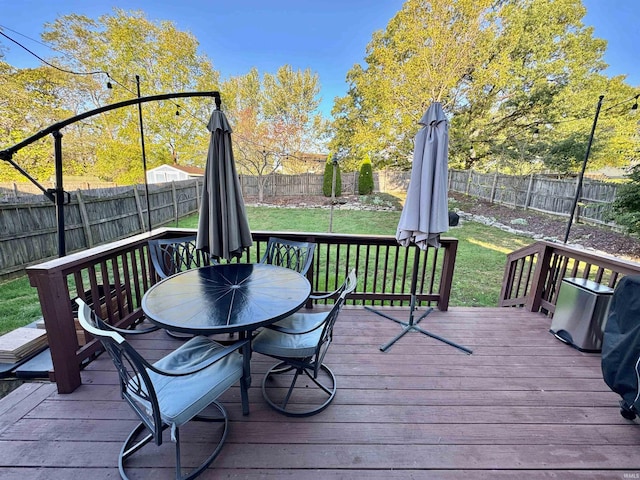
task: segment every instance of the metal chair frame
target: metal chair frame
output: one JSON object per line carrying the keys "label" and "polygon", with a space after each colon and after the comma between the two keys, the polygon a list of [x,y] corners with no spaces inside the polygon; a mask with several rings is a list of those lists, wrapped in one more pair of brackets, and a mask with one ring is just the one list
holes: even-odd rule
{"label": "metal chair frame", "polygon": [[[132,408],[141,421],[129,434],[120,451],[118,462],[121,478],[127,479],[125,461],[152,441],[159,447],[163,442],[163,432],[170,427],[175,444],[176,479],[181,480],[193,479],[202,473],[218,456],[227,437],[229,421],[225,408],[215,399],[203,408],[189,420],[222,423],[223,428],[213,452],[198,466],[183,476],[181,461],[180,426],[168,424],[163,418],[154,383],[151,377],[186,377],[215,366],[219,362],[241,349],[245,349],[242,361],[243,367],[243,374],[240,380],[243,415],[249,414],[248,394],[249,380],[249,371],[248,339],[239,341],[230,346],[224,347],[214,342],[207,344],[216,347],[213,353],[208,353],[194,366],[186,369],[166,370],[156,366],[161,360],[153,364],[144,359],[125,339],[122,334],[140,334],[159,329],[155,326],[144,330],[125,330],[114,327],[104,322],[88,305],[78,298],[79,311],[78,316],[80,323],[85,330],[100,340],[113,362],[119,375],[121,396]],[[204,414],[203,410],[211,406],[216,410],[211,414]],[[175,352],[180,353],[188,346],[189,342],[179,347]]]}
{"label": "metal chair frame", "polygon": [[[205,252],[196,248],[196,235],[182,237],[159,239],[153,239],[148,242],[150,255],[155,270],[159,278],[163,279],[180,272],[193,268],[211,265],[217,263]],[[192,335],[165,330],[168,335],[174,338],[181,339],[188,339],[194,337]]]}
{"label": "metal chair frame", "polygon": [[[274,409],[288,416],[297,417],[303,417],[316,414],[326,409],[333,400],[337,390],[336,378],[330,368],[324,364],[324,359],[333,338],[333,328],[348,295],[355,290],[357,281],[354,268],[350,273],[345,281],[337,291],[339,295],[331,310],[315,324],[303,330],[296,329],[287,327],[287,318],[265,328],[281,335],[300,335],[312,334],[318,330],[322,331],[313,355],[302,357],[278,355],[261,352],[259,333],[254,340],[254,351],[267,355],[280,361],[269,369],[262,380],[262,391],[264,399]],[[300,410],[289,408],[289,403],[299,378],[303,374],[311,380],[320,390],[326,394],[326,398],[321,404],[305,410]],[[277,403],[269,393],[269,384],[274,382],[275,376],[295,371],[292,381],[282,402]],[[318,375],[322,370],[327,376],[330,381],[323,383],[319,380]],[[291,355],[295,355],[295,349],[292,349]]]}
{"label": "metal chair frame", "polygon": [[266,250],[260,262],[281,266],[294,270],[305,276],[312,264],[314,253],[316,247],[316,243],[292,241],[276,237],[269,237]]}
{"label": "metal chair frame", "polygon": [[206,252],[196,249],[196,235],[175,238],[155,239],[149,241],[149,251],[154,268],[158,276],[162,279],[177,273],[193,268],[210,265],[215,263]]}

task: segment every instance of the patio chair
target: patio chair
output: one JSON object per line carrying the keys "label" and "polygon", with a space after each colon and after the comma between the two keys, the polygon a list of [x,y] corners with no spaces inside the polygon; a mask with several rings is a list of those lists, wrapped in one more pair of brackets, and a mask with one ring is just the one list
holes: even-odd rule
{"label": "patio chair", "polygon": [[275,237],[269,237],[266,251],[260,261],[262,263],[272,264],[292,269],[306,276],[306,274],[312,264],[316,243],[302,242],[287,240]]}
{"label": "patio chair", "polygon": [[[193,268],[210,265],[217,263],[205,252],[196,248],[196,235],[173,238],[155,239],[148,241],[150,256],[155,270],[160,279],[164,279],[177,273]],[[194,337],[192,335],[166,330],[166,333],[173,338],[182,339],[188,339]]]}
{"label": "patio chair", "polygon": [[210,265],[214,263],[205,251],[196,249],[196,235],[182,237],[157,239],[149,240],[149,252],[155,270],[160,279],[164,279],[171,275],[193,268]]}
{"label": "patio chair", "polygon": [[[134,331],[124,331],[107,324],[81,299],[77,299],[80,323],[85,330],[100,340],[113,361],[120,378],[121,396],[132,408],[141,421],[131,432],[122,447],[118,461],[121,478],[126,479],[125,464],[130,457],[152,441],[159,447],[163,442],[163,431],[170,429],[171,439],[175,444],[176,479],[192,479],[204,471],[219,454],[226,439],[229,422],[227,412],[216,399],[240,380],[243,415],[248,413],[249,355],[239,353],[239,348],[247,348],[248,340],[240,341],[226,348],[204,336],[196,336],[153,364],[144,359],[120,333],[138,333]],[[212,430],[216,439],[213,451],[198,466],[182,476],[180,428],[191,420],[217,422],[219,427]]]}
{"label": "patio chair", "polygon": [[354,291],[357,281],[354,269],[339,289],[339,296],[330,311],[314,313],[296,313],[262,330],[254,339],[252,345],[253,351],[280,360],[265,373],[262,383],[262,393],[267,403],[274,409],[288,416],[301,417],[317,414],[327,408],[335,396],[337,387],[335,375],[323,362],[333,336],[333,327],[348,295]]}

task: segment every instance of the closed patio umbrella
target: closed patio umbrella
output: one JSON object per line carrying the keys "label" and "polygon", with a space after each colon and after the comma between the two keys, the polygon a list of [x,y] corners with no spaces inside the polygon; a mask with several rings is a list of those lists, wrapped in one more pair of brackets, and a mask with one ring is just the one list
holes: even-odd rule
{"label": "closed patio umbrella", "polygon": [[248,224],[238,176],[236,171],[231,142],[231,129],[225,114],[217,107],[212,114],[207,127],[211,134],[205,173],[196,244],[197,248],[205,251],[215,258],[222,258],[226,260],[241,256],[244,250],[252,245],[252,239]]}
{"label": "closed patio umbrella", "polygon": [[440,247],[439,240],[440,234],[449,230],[447,181],[448,171],[448,123],[440,103],[434,101],[418,123],[423,126],[415,137],[412,170],[406,199],[397,228],[396,239],[400,245],[405,246],[415,243],[420,249],[425,250],[430,245],[436,247]]}
{"label": "closed patio umbrella", "polygon": [[417,324],[434,309],[429,308],[415,321],[414,317],[420,250],[426,250],[429,246],[440,247],[440,234],[448,231],[449,222],[447,181],[448,171],[448,123],[440,103],[433,102],[418,123],[422,126],[415,138],[412,171],[406,198],[397,229],[396,238],[400,245],[410,247],[412,243],[420,249],[414,252],[414,258],[410,289],[410,313],[408,322],[396,319],[376,310],[364,307],[403,326],[402,332],[380,348],[384,352],[409,331],[416,331],[446,343],[470,354],[470,350],[424,330]]}

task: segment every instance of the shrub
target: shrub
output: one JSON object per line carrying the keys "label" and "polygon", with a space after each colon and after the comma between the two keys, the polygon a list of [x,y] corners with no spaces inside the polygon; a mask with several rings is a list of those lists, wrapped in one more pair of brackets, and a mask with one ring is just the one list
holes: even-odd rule
{"label": "shrub", "polygon": [[368,154],[366,154],[362,162],[358,179],[358,191],[360,195],[367,195],[373,192],[374,185],[372,171],[372,167],[370,158]]}
{"label": "shrub", "polygon": [[[323,194],[327,197],[331,197],[332,193],[333,174],[333,170],[334,166],[332,159],[332,155],[329,155],[326,162],[325,167],[323,181]],[[335,196],[337,197],[341,195],[341,178],[339,165],[336,162],[336,173]]]}
{"label": "shrub", "polygon": [[618,187],[616,194],[616,198],[612,206],[613,218],[617,224],[626,227],[630,233],[640,233],[640,164],[633,166],[629,176],[629,183],[623,184]]}

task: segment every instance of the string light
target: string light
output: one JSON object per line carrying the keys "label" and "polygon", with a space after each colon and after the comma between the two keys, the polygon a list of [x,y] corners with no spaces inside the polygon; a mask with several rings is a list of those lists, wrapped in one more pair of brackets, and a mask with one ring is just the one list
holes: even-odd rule
{"label": "string light", "polygon": [[[88,75],[103,74],[107,76],[106,88],[110,90],[114,88],[113,83],[117,84],[125,90],[135,96],[135,94],[131,89],[115,79],[106,71],[102,71],[78,72],[64,69],[52,64],[45,60],[25,46],[16,40],[5,34],[2,29],[10,30],[19,35],[24,36],[20,33],[0,25],[0,35],[19,46],[44,64],[62,72],[75,75]],[[186,111],[191,117],[205,125],[207,125],[208,121],[199,118],[188,110]],[[180,117],[180,104],[174,103],[176,107],[175,115]],[[31,40],[35,41],[40,44],[57,51],[56,49],[25,36]],[[69,55],[64,52],[60,52],[67,56]]]}
{"label": "string light", "polygon": [[59,67],[48,62],[20,43],[14,39],[10,37],[1,31],[0,30],[0,35],[6,38],[17,45],[22,48],[45,64],[53,68],[63,72],[75,75],[86,75],[105,74],[109,76],[108,72],[104,71],[78,72],[67,70]]}

